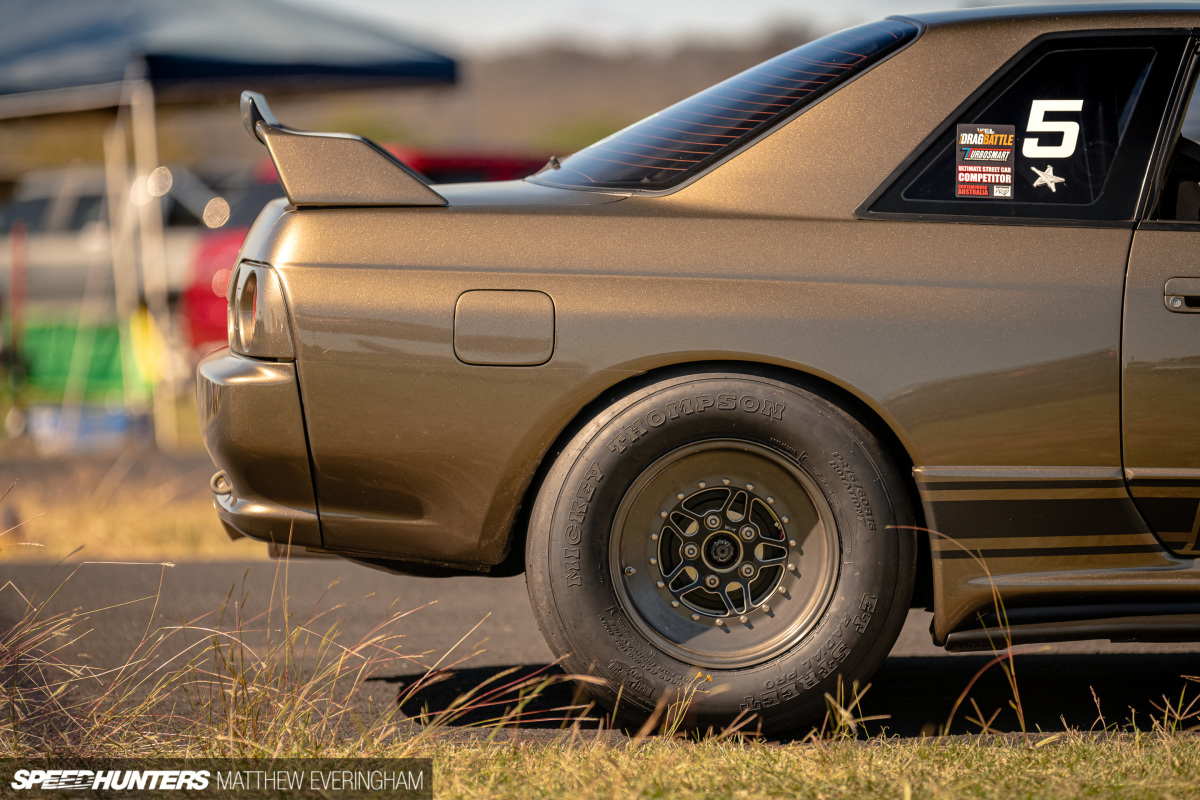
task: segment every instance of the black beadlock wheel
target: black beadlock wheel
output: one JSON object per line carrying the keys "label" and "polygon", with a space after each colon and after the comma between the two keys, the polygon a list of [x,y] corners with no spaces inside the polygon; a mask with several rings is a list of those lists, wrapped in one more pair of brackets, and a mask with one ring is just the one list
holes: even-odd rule
{"label": "black beadlock wheel", "polygon": [[761,374],[702,373],[664,379],[621,398],[583,427],[551,465],[531,512],[526,575],[533,608],[547,640],[568,671],[602,677],[605,685],[587,685],[595,698],[635,725],[648,716],[661,698],[692,697],[685,725],[723,727],[744,712],[755,713],[764,732],[788,729],[810,722],[825,710],[825,693],[835,694],[839,677],[846,684],[865,681],[883,660],[899,632],[911,598],[917,551],[907,491],[877,440],[857,420],[819,394]]}

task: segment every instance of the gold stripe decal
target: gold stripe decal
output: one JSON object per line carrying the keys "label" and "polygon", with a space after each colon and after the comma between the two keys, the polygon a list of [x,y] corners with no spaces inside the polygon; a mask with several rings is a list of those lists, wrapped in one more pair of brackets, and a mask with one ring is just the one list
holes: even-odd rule
{"label": "gold stripe decal", "polygon": [[923,500],[929,502],[1001,500],[1063,500],[1122,499],[1127,497],[1123,471],[1117,468],[1071,467],[922,467],[912,470]]}

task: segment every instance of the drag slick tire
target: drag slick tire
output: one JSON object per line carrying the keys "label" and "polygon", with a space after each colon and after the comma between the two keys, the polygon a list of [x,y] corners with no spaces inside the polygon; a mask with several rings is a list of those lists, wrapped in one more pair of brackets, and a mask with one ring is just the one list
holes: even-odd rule
{"label": "drag slick tire", "polygon": [[745,711],[755,716],[747,728],[776,733],[816,721],[825,711],[825,695],[866,680],[885,658],[907,614],[916,567],[916,543],[909,495],[877,439],[865,427],[815,389],[748,372],[704,372],[661,379],[620,398],[583,426],[550,464],[531,512],[526,554],[528,590],[541,630],[569,673],[598,676],[603,682],[586,686],[595,699],[633,726],[652,716],[657,704],[692,696],[683,724],[692,729],[723,728]]}

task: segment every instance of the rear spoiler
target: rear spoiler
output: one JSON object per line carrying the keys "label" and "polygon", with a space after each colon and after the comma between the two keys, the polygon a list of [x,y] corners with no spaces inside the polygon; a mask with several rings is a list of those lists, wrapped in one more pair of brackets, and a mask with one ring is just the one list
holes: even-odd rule
{"label": "rear spoiler", "polygon": [[423,178],[374,143],[362,137],[338,133],[314,133],[294,130],[279,124],[261,93],[245,91],[241,96],[242,120],[248,132],[268,148],[288,198],[294,206],[445,206],[449,202],[430,187]]}

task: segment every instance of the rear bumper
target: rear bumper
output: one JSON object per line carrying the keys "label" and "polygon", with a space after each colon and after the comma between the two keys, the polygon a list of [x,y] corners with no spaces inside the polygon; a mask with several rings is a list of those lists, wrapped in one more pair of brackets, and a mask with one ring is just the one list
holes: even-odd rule
{"label": "rear bumper", "polygon": [[201,360],[197,370],[197,400],[202,434],[209,453],[220,472],[212,482],[213,497],[219,518],[231,535],[318,548],[321,540],[295,368],[293,363],[268,362],[240,356],[223,349]]}

